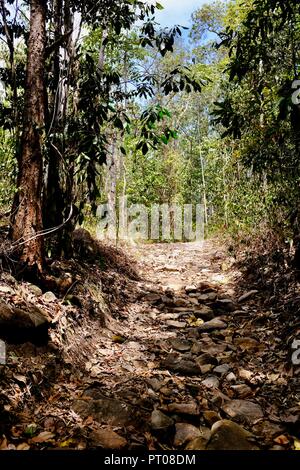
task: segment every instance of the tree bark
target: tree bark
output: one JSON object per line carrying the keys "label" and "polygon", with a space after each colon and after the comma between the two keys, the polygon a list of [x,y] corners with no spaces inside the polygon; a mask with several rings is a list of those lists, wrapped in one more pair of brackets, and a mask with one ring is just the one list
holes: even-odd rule
{"label": "tree bark", "polygon": [[46,36],[46,0],[30,0],[30,29],[27,56],[27,68],[26,91],[23,120],[23,130],[21,140],[21,149],[18,172],[18,192],[15,199],[12,217],[12,238],[17,248],[19,247],[18,254],[21,260],[30,268],[41,272],[43,265],[43,237],[37,235],[43,229],[42,216],[42,194],[43,172],[43,153],[42,149],[45,129],[45,86],[44,79]]}
{"label": "tree bark", "polygon": [[[48,160],[46,165],[43,200],[43,223],[45,228],[51,228],[62,225],[63,220],[63,199],[60,175],[62,154],[62,143],[57,134],[63,134],[62,119],[62,104],[61,100],[63,83],[61,69],[61,53],[59,45],[52,53],[52,89],[48,90],[48,100],[46,104],[46,121],[47,133],[49,137],[48,142]],[[53,12],[54,34],[53,42],[57,44],[63,35],[62,26],[63,20],[63,16],[62,12],[63,4],[62,0],[53,0]],[[54,255],[59,255],[59,243],[61,239],[61,233],[56,231],[51,240],[51,250]]]}

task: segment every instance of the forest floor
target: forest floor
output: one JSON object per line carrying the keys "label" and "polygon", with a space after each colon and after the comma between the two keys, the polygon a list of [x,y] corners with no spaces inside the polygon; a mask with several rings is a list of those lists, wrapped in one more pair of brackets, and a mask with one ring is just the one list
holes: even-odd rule
{"label": "forest floor", "polygon": [[286,450],[300,447],[300,367],[292,364],[291,343],[299,336],[300,330],[286,305],[291,305],[290,298],[296,299],[299,285],[293,281],[293,291],[267,291],[246,275],[219,242],[213,240],[200,244],[152,244],[131,246],[127,249],[139,275],[124,275],[112,267],[103,272],[97,264],[80,267],[74,262],[63,267],[65,271],[76,271],[76,285],[88,283],[90,291],[101,285],[101,291],[94,293],[106,319],[100,322],[96,312],[88,313],[77,298],[75,287],[72,302],[66,302],[66,294],[61,298],[40,292],[27,283],[16,283],[10,275],[1,275],[0,284],[1,296],[11,303],[23,295],[29,301],[54,312],[57,322],[50,333],[51,342],[42,346],[29,343],[7,345],[7,364],[0,367],[1,388],[0,401],[1,428],[0,449],[82,449],[98,447],[114,449],[137,449],[243,450],[267,449]]}

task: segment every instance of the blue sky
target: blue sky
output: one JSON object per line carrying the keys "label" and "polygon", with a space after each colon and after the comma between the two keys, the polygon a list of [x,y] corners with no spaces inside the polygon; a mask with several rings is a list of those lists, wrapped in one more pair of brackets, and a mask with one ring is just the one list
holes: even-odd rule
{"label": "blue sky", "polygon": [[159,3],[163,5],[165,9],[157,13],[156,17],[158,22],[164,27],[169,27],[175,24],[179,24],[183,26],[190,26],[190,19],[192,12],[198,8],[205,3],[208,3],[212,0],[158,0]]}

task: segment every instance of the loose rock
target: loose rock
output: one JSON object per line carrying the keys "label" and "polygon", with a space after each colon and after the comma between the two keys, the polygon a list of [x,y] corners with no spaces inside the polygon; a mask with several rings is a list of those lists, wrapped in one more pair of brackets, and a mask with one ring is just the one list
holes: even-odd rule
{"label": "loose rock", "polygon": [[192,425],[187,423],[177,423],[175,427],[176,428],[176,432],[174,440],[174,446],[178,447],[184,445],[190,441],[191,441],[195,439],[201,435],[199,429]]}
{"label": "loose rock", "polygon": [[197,404],[195,403],[172,403],[168,405],[168,411],[171,413],[189,415],[194,416],[198,416],[199,414],[199,408]]}
{"label": "loose rock", "polygon": [[252,290],[248,292],[239,297],[238,302],[241,303],[247,300],[252,297],[259,292],[257,291],[259,290]]}
{"label": "loose rock", "polygon": [[206,387],[206,388],[213,389],[217,389],[219,386],[219,381],[217,377],[213,376],[209,377],[200,383]]}
{"label": "loose rock", "polygon": [[171,427],[173,426],[174,422],[171,418],[165,415],[165,414],[158,410],[154,410],[151,415],[151,425],[152,429],[157,430],[167,430]]}
{"label": "loose rock", "polygon": [[220,330],[225,329],[227,328],[227,324],[218,318],[216,318],[214,319],[209,321],[204,323],[204,324],[197,328],[200,333],[202,332],[216,330]]}
{"label": "loose rock", "polygon": [[229,420],[222,420],[215,423],[212,427],[211,434],[211,438],[206,448],[208,450],[258,450],[258,447],[250,440],[253,440],[253,435],[237,424]]}
{"label": "loose rock", "polygon": [[203,413],[203,417],[206,423],[207,424],[211,427],[214,423],[220,420],[220,417],[218,413],[214,411],[206,411]]}
{"label": "loose rock", "polygon": [[252,389],[248,386],[245,384],[241,384],[237,385],[233,385],[231,386],[232,390],[234,390],[240,398],[245,398],[251,395],[252,393]]}
{"label": "loose rock", "polygon": [[49,291],[50,292],[47,292],[42,295],[42,299],[47,302],[53,302],[57,300],[57,298],[53,292]]}
{"label": "loose rock", "polygon": [[246,418],[251,421],[261,418],[264,416],[263,412],[260,406],[252,401],[242,400],[236,399],[238,400],[233,400],[223,406],[223,409],[227,415],[233,418],[238,417]]}
{"label": "loose rock", "polygon": [[230,367],[228,364],[223,364],[221,365],[220,365],[214,368],[213,370],[216,374],[221,375],[221,376],[225,374],[229,371]]}
{"label": "loose rock", "polygon": [[192,344],[190,341],[186,340],[182,340],[175,338],[176,339],[171,339],[170,342],[171,347],[172,347],[178,351],[185,352],[190,350],[192,345]]}
{"label": "loose rock", "polygon": [[100,430],[94,431],[90,436],[92,440],[92,443],[97,447],[101,447],[105,449],[113,449],[120,450],[127,446],[127,442],[126,439],[120,436],[111,429],[102,429]]}

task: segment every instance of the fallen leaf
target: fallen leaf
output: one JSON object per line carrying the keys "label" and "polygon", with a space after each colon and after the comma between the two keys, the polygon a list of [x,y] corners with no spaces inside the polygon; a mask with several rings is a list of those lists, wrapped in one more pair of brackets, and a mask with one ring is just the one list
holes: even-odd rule
{"label": "fallen leaf", "polygon": [[294,441],[294,446],[295,450],[300,450],[300,440],[296,439]]}
{"label": "fallen leaf", "polygon": [[37,436],[31,439],[32,442],[37,443],[45,442],[50,440],[54,438],[55,435],[52,433],[47,431],[43,431],[45,432],[42,432]]}
{"label": "fallen leaf", "polygon": [[197,319],[195,316],[193,316],[191,317],[187,320],[190,326],[192,326],[196,327],[201,326],[204,322],[205,321],[200,318]]}
{"label": "fallen leaf", "polygon": [[281,435],[277,437],[274,439],[274,443],[275,442],[280,445],[288,445],[290,441],[289,440],[285,435]]}
{"label": "fallen leaf", "polygon": [[14,373],[13,378],[16,380],[21,383],[26,384],[27,380],[25,376],[17,374],[15,374]]}
{"label": "fallen leaf", "polygon": [[8,449],[8,445],[6,437],[4,436],[0,444],[0,450],[6,450]]}
{"label": "fallen leaf", "polygon": [[68,439],[58,444],[59,447],[62,448],[69,447],[71,443],[72,444],[74,443],[74,439],[70,438],[71,439]]}
{"label": "fallen leaf", "polygon": [[24,433],[26,436],[33,437],[36,432],[37,428],[37,424],[33,423],[32,423],[28,425],[24,431]]}
{"label": "fallen leaf", "polygon": [[84,422],[84,425],[88,426],[92,424],[93,424],[94,420],[92,416],[88,416]]}
{"label": "fallen leaf", "polygon": [[30,446],[26,443],[22,443],[18,445],[17,448],[18,451],[25,451],[30,449]]}
{"label": "fallen leaf", "polygon": [[122,344],[122,342],[123,344],[126,340],[127,339],[119,335],[114,335],[112,338],[112,340],[113,342]]}

